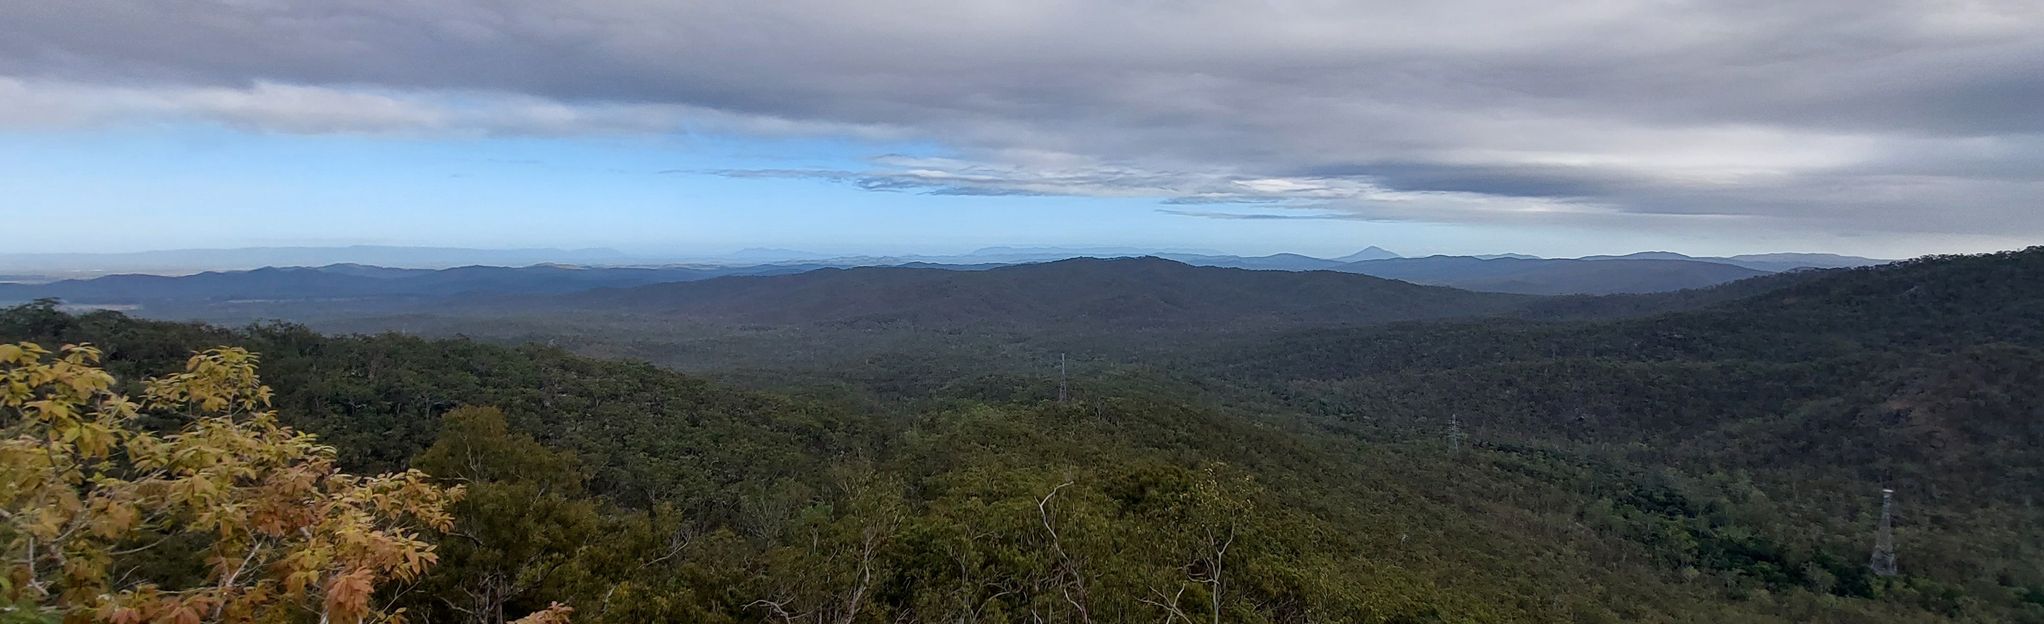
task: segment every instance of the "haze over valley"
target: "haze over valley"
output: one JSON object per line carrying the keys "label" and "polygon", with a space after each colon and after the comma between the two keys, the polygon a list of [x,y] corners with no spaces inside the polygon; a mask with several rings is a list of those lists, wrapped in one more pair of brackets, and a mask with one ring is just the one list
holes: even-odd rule
{"label": "haze over valley", "polygon": [[2031,0],[1436,2],[948,0],[709,2],[475,0],[0,0],[0,624],[1610,624],[2044,624],[2044,106],[2044,4]]}

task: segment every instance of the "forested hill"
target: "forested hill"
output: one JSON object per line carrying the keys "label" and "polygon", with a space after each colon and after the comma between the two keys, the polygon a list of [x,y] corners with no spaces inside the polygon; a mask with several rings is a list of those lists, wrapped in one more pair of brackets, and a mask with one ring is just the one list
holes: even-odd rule
{"label": "forested hill", "polygon": [[1925,258],[1886,265],[1767,276],[1696,291],[1606,297],[1538,299],[1517,311],[1515,317],[1543,320],[1612,318],[1607,322],[1514,322],[1492,319],[1429,325],[1296,331],[1286,338],[1258,339],[1246,349],[1270,354],[1268,359],[1243,358],[1242,368],[1291,376],[1309,376],[1366,370],[1407,369],[1567,357],[1606,357],[1630,360],[1710,360],[1731,358],[1776,361],[1852,356],[1906,349],[1947,350],[1994,343],[2044,347],[2044,287],[2044,247],[1995,254]]}
{"label": "forested hill", "polygon": [[1367,260],[1340,265],[1331,269],[1426,284],[1446,285],[1468,290],[1543,295],[1645,293],[1701,288],[1771,273],[1738,265],[1680,258],[1543,259],[1434,256],[1429,257]]}
{"label": "forested hill", "polygon": [[[1207,361],[1180,363],[1190,376],[1251,379],[1272,398],[1361,436],[1459,435],[1517,453],[1562,449],[1587,463],[1548,475],[1594,483],[1629,465],[1737,481],[1765,497],[1708,502],[1691,493],[1615,512],[1690,516],[1683,548],[1730,549],[1736,556],[1696,559],[1698,567],[1752,570],[1758,562],[1796,583],[1827,577],[1798,567],[1798,549],[1845,551],[1864,542],[1871,493],[1888,486],[1908,494],[1917,573],[1968,586],[1967,593],[2044,600],[2033,580],[2044,576],[2044,516],[2035,505],[2044,492],[2044,291],[2044,247],[2000,254],[1929,258],[1886,266],[1830,271],[1796,278],[1749,297],[1686,312],[1608,323],[1469,322],[1300,332],[1282,338],[1217,345]],[[1741,526],[1740,516],[1776,518],[1766,527]]]}
{"label": "forested hill", "polygon": [[[935,621],[1046,622],[1141,621],[1170,610],[1219,615],[1222,621],[1302,622],[1554,621],[1625,614],[1740,613],[1703,590],[1658,579],[1644,555],[1604,570],[1590,542],[1541,540],[1460,508],[1482,499],[1410,479],[1433,470],[1397,454],[1364,454],[1341,439],[1303,437],[1197,403],[1158,397],[1167,389],[1141,384],[1085,390],[1100,399],[1064,405],[950,397],[923,405],[898,407],[798,399],[727,389],[648,366],[583,359],[555,350],[400,337],[324,337],[290,326],[238,331],[131,319],[108,311],[72,316],[34,305],[0,311],[0,339],[99,343],[123,380],[171,369],[192,349],[225,342],[258,350],[284,419],[338,446],[343,463],[364,470],[413,466],[468,486],[452,535],[439,540],[441,562],[415,585],[387,597],[417,621],[464,621],[474,611],[526,614],[557,600],[577,607],[577,622],[779,622],[781,610],[851,622]],[[1863,603],[1849,613],[1907,613],[1906,608]],[[1219,567],[1217,588],[1198,570]]]}
{"label": "forested hill", "polygon": [[[388,599],[419,621],[467,621],[464,612],[528,613],[562,600],[582,622],[950,621],[1497,622],[2044,622],[2044,318],[2044,249],[1781,277],[1687,311],[1599,323],[1460,318],[1353,327],[1222,333],[1153,327],[1128,342],[1079,339],[1066,402],[1054,367],[921,363],[817,373],[830,383],[742,390],[643,364],[584,358],[553,348],[397,336],[325,336],[288,324],[231,330],[32,305],[0,310],[0,341],[95,342],[124,381],[172,370],[191,350],[229,343],[257,351],[283,418],[337,446],[350,469],[418,468],[471,488],[431,574]],[[1086,275],[1107,260],[988,270],[1003,287],[1088,294],[1094,302],[1201,290],[1210,303],[1170,313],[1220,324],[1288,295],[1307,302],[1322,282],[1270,282],[1265,274],[1127,259],[1110,275]],[[902,301],[923,300],[1054,315],[1057,306],[997,295],[912,270],[850,271],[871,297],[790,277],[723,281],[702,298],[750,312],[807,301],[787,319],[851,310],[838,318],[947,322],[964,316],[873,316]],[[1866,567],[1882,487],[1897,490],[1900,576],[1878,577]],[[1336,283],[1462,305],[1518,305],[1519,299],[1374,280]],[[897,322],[872,322],[859,332],[801,334],[798,339],[900,339]],[[1170,358],[1120,359],[1114,350],[1139,341]],[[787,282],[792,299],[733,285]],[[862,346],[799,344],[797,356]],[[607,292],[624,298],[668,291],[661,287]],[[692,305],[690,292],[646,309]],[[1320,314],[1301,302],[1286,314]]]}
{"label": "forested hill", "polygon": [[[344,301],[354,312],[430,309],[442,299],[484,295],[558,294],[598,288],[621,288],[740,275],[786,275],[827,267],[884,266],[968,271],[1050,260],[1025,257],[996,261],[958,257],[939,263],[902,258],[875,257],[749,265],[692,264],[639,267],[549,265],[511,266],[463,266],[441,269],[394,268],[347,263],[318,266],[280,266],[179,275],[116,274],[43,283],[32,276],[0,277],[0,304],[17,304],[48,297],[90,306],[120,306],[150,317],[212,319],[319,316],[325,306]],[[1630,256],[1571,259],[1445,256],[1360,260],[1327,260],[1292,254],[1252,257],[1167,254],[1166,258],[1198,266],[1284,271],[1336,271],[1467,290],[1541,295],[1636,293],[1654,293],[1706,287],[1770,272],[1821,266],[1872,264],[1872,260],[1790,254],[1753,258],[1693,258],[1660,252]]]}
{"label": "forested hill", "polygon": [[1585,296],[1581,295],[1546,297],[1532,301],[1515,313],[1516,317],[1540,320],[1608,320],[1651,316],[1673,312],[1695,310],[1754,297],[1784,289],[1807,280],[1822,279],[1839,269],[1804,269],[1742,279],[1713,286],[1669,292]]}
{"label": "forested hill", "polygon": [[149,304],[176,302],[328,300],[385,297],[441,297],[482,294],[559,293],[607,287],[624,287],[696,280],[729,275],[762,275],[792,273],[818,268],[814,265],[769,265],[738,267],[593,268],[545,265],[518,267],[468,266],[443,269],[399,269],[353,264],[339,264],[314,267],[271,267],[242,271],[219,271],[177,276],[124,274],[37,284],[0,284],[0,301],[23,301],[48,297],[81,304]]}
{"label": "forested hill", "polygon": [[1992,254],[1930,257],[1882,266],[1837,270],[1818,280],[1809,280],[1755,297],[1750,301],[1703,311],[1729,323],[1732,317],[1750,314],[1780,332],[1820,330],[1841,335],[1867,332],[1880,339],[1923,345],[2005,342],[2044,347],[2044,281],[2044,247]]}
{"label": "forested hill", "polygon": [[[1367,276],[1321,271],[1287,272],[1192,266],[1158,258],[1080,259],[970,271],[889,267],[820,270],[785,276],[731,278],[572,294],[547,300],[543,305],[557,309],[581,309],[760,324],[908,325],[945,327],[1236,328],[1281,325],[1339,325],[1498,314],[1526,301],[1524,297],[1417,285]],[[540,307],[516,301],[511,307]]]}

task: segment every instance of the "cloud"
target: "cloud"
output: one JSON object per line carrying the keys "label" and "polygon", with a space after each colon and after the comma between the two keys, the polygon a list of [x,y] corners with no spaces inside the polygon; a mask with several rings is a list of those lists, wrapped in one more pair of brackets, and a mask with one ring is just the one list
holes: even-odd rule
{"label": "cloud", "polygon": [[802,169],[718,170],[704,173],[734,178],[814,178],[850,184],[870,190],[917,192],[936,195],[1023,196],[1050,195],[1113,198],[1163,198],[1170,204],[1219,204],[1325,200],[1369,197],[1390,198],[1393,194],[1371,184],[1335,178],[1245,176],[1208,171],[1162,171],[1085,162],[1065,157],[1058,162],[1000,163],[944,158],[923,158],[894,155],[875,158],[871,170]]}
{"label": "cloud", "polygon": [[1183,216],[1228,220],[1367,220],[1363,217],[1350,213],[1325,213],[1293,214],[1253,213],[1175,209],[1171,208],[1159,208],[1158,212]]}
{"label": "cloud", "polygon": [[382,89],[309,86],[259,82],[243,87],[201,86],[134,87],[28,80],[0,76],[0,128],[31,129],[62,129],[124,123],[199,120],[250,130],[302,134],[479,135],[567,136],[653,134],[686,131],[702,131],[767,135],[825,135],[879,138],[890,136],[887,129],[751,116],[676,104],[594,102],[575,104],[516,94],[403,91]]}
{"label": "cloud", "polygon": [[193,118],[271,132],[617,134],[693,131],[897,139],[942,145],[944,158],[878,157],[867,170],[722,175],[804,175],[883,192],[1155,198],[1172,206],[1243,204],[1369,219],[1635,224],[1639,228],[1717,219],[1817,230],[2044,236],[2044,71],[2044,5],[2030,0],[1797,2],[1717,1],[1559,3],[1531,10],[1504,0],[1326,2],[1321,0],[1137,2],[947,0],[799,1],[769,3],[499,0],[75,0],[18,3],[0,10],[0,127],[52,127]]}

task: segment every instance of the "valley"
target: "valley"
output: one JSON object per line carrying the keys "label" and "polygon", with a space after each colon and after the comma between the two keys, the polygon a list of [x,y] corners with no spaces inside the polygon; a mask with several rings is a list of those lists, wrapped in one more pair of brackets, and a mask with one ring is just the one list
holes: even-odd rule
{"label": "valley", "polygon": [[[99,344],[123,379],[166,369],[192,350],[223,343],[256,351],[287,421],[335,445],[353,470],[430,466],[448,444],[530,444],[575,460],[566,474],[513,472],[474,484],[481,503],[567,478],[543,520],[485,527],[502,534],[460,550],[432,579],[452,593],[486,570],[550,571],[500,599],[514,612],[550,603],[618,605],[609,587],[629,587],[637,599],[593,617],[755,621],[764,601],[824,610],[856,588],[861,612],[930,618],[994,609],[1058,621],[1080,618],[1057,588],[1089,584],[1086,614],[1139,620],[1153,591],[1200,591],[1236,621],[2032,621],[2044,613],[2037,484],[2044,483],[2044,384],[2044,249],[1761,276],[1701,290],[1607,296],[1543,296],[1474,292],[1329,271],[1290,272],[1194,266],[1156,258],[1070,260],[961,270],[915,267],[834,268],[561,291],[550,271],[515,270],[533,284],[453,297],[416,294],[223,303],[217,281],[155,282],[141,314],[162,313],[187,291],[197,314],[299,319],[233,329],[31,304],[0,312],[0,340]],[[1884,486],[1908,505],[1899,529],[1902,576],[1878,577],[1865,566]],[[1237,535],[1230,578],[1211,585],[1199,571],[1201,529]],[[503,433],[448,435],[465,405],[502,409]],[[862,564],[844,556],[881,544]]]}

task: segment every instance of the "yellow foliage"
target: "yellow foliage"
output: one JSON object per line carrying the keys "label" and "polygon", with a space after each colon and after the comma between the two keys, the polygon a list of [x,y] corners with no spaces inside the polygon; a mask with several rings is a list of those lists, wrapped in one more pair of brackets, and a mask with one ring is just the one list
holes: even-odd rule
{"label": "yellow foliage", "polygon": [[554,601],[545,609],[530,614],[511,623],[512,624],[568,624],[571,615],[574,610],[570,607]]}
{"label": "yellow foliage", "polygon": [[[226,347],[193,355],[182,372],[147,381],[139,403],[118,394],[115,379],[97,366],[102,353],[88,345],[67,345],[55,353],[32,343],[0,344],[0,547],[5,583],[0,583],[0,606],[15,605],[72,621],[116,622],[286,621],[308,609],[335,623],[397,621],[402,614],[380,612],[370,598],[383,582],[414,580],[437,561],[433,545],[420,537],[420,530],[446,531],[452,526],[448,507],[462,496],[462,488],[442,488],[418,471],[363,477],[338,472],[332,448],[280,424],[269,409],[272,392],[258,380],[256,355]],[[167,589],[151,579],[115,578],[118,558],[136,556],[173,535],[200,540],[208,574],[203,583]],[[143,415],[185,420],[176,432],[155,432],[137,423]],[[534,614],[539,624],[564,623],[567,608]]]}

